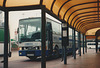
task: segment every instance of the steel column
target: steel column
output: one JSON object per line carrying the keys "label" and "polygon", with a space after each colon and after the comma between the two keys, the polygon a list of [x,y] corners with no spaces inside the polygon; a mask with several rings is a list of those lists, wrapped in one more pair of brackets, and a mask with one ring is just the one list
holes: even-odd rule
{"label": "steel column", "polygon": [[[67,46],[70,46],[69,45],[69,24],[67,22]],[[67,51],[67,47],[66,48],[66,53]],[[67,62],[67,57],[66,60]],[[66,62],[66,64],[67,64],[67,63]]]}
{"label": "steel column", "polygon": [[78,32],[78,44],[79,52],[79,56],[81,56],[81,39],[80,32]]}
{"label": "steel column", "polygon": [[87,44],[86,35],[85,38],[85,51],[87,54]]}
{"label": "steel column", "polygon": [[41,13],[42,13],[41,16],[41,27],[42,25],[41,30],[42,33],[41,34],[42,43],[41,41],[42,47],[41,45],[42,49],[42,55],[41,64],[41,68],[46,68],[46,56],[45,58],[46,50],[46,32],[45,31],[46,27],[45,29],[46,21],[46,17],[45,10],[45,6],[42,6]]}
{"label": "steel column", "polygon": [[81,32],[80,34],[80,57],[81,55]]}
{"label": "steel column", "polygon": [[98,50],[98,41],[97,36],[95,42],[96,40],[96,54]]}
{"label": "steel column", "polygon": [[72,28],[72,56],[74,56],[74,30]]}
{"label": "steel column", "polygon": [[84,53],[84,34],[83,36],[83,55]]}
{"label": "steel column", "polygon": [[[69,45],[68,41],[69,43],[68,36],[68,24],[67,26],[64,22],[62,25],[62,43],[64,50],[64,58],[63,56],[64,60],[64,64],[67,64],[67,46]],[[67,42],[66,43],[66,41],[67,41]]]}
{"label": "steel column", "polygon": [[6,9],[5,14],[4,19],[5,17],[4,21],[5,19],[4,28],[4,68],[8,68],[8,11]]}
{"label": "steel column", "polygon": [[74,35],[73,40],[73,45],[74,43],[73,48],[73,52],[74,54],[73,55],[75,60],[76,58],[76,45],[75,41],[76,43],[75,34],[75,30],[74,28],[73,35]]}
{"label": "steel column", "polygon": [[78,34],[78,54],[80,54],[80,47],[79,42],[80,44],[80,38],[79,40],[80,36],[79,38],[79,32],[77,32]]}

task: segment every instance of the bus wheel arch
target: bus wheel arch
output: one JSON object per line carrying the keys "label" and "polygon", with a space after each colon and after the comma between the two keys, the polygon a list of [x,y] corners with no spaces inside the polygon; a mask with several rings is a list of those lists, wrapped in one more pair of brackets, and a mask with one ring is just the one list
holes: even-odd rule
{"label": "bus wheel arch", "polygon": [[58,45],[55,45],[54,50],[54,57],[57,58],[60,56],[59,48]]}
{"label": "bus wheel arch", "polygon": [[54,49],[59,49],[59,46],[57,45],[55,45]]}

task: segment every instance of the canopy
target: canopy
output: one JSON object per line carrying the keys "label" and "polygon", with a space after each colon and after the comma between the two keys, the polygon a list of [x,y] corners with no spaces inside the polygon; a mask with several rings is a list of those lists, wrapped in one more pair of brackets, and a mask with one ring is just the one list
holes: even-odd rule
{"label": "canopy", "polygon": [[96,31],[100,29],[100,26],[99,28],[95,28],[91,29],[86,32],[86,35],[95,35]]}
{"label": "canopy", "polygon": [[62,20],[66,21],[67,24],[68,22],[70,26],[74,28],[78,31],[80,31],[80,32],[85,34],[88,30],[95,28],[100,27],[99,23],[100,25],[99,18],[100,20],[99,15],[99,6],[100,8],[99,3],[100,3],[99,0],[19,0],[21,1],[15,0],[0,0],[0,6],[3,7],[17,7],[26,6],[37,5],[41,5],[39,6],[44,5],[46,6],[46,10],[47,9],[50,11]]}

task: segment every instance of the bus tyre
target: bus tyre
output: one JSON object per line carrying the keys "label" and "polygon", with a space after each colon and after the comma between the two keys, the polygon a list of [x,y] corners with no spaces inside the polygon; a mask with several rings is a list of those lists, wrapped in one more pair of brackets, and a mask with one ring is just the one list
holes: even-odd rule
{"label": "bus tyre", "polygon": [[36,60],[37,57],[27,57],[31,60]]}
{"label": "bus tyre", "polygon": [[54,51],[54,58],[58,58],[60,55],[59,51],[59,47],[57,46],[55,46]]}

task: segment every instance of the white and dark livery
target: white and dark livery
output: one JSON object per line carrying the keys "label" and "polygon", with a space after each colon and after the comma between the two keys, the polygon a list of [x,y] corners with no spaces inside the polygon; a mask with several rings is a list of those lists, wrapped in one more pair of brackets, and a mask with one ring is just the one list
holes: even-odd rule
{"label": "white and dark livery", "polygon": [[[19,42],[19,50],[20,48],[19,52],[19,56],[26,56],[31,59],[34,59],[40,56],[41,56],[41,17],[35,17],[37,18],[32,18],[20,19],[19,22],[18,34],[19,40],[18,38]],[[46,56],[48,57],[54,55],[55,57],[60,55],[62,51],[61,38],[61,23],[55,21],[48,18],[46,18]],[[71,52],[72,52],[71,48],[72,49],[71,43],[69,47],[68,45],[68,51]]]}
{"label": "white and dark livery", "polygon": [[[93,40],[87,40],[87,48],[91,49],[95,49],[96,47],[96,43],[95,39],[91,39]],[[98,39],[98,48],[100,52],[100,41]]]}

